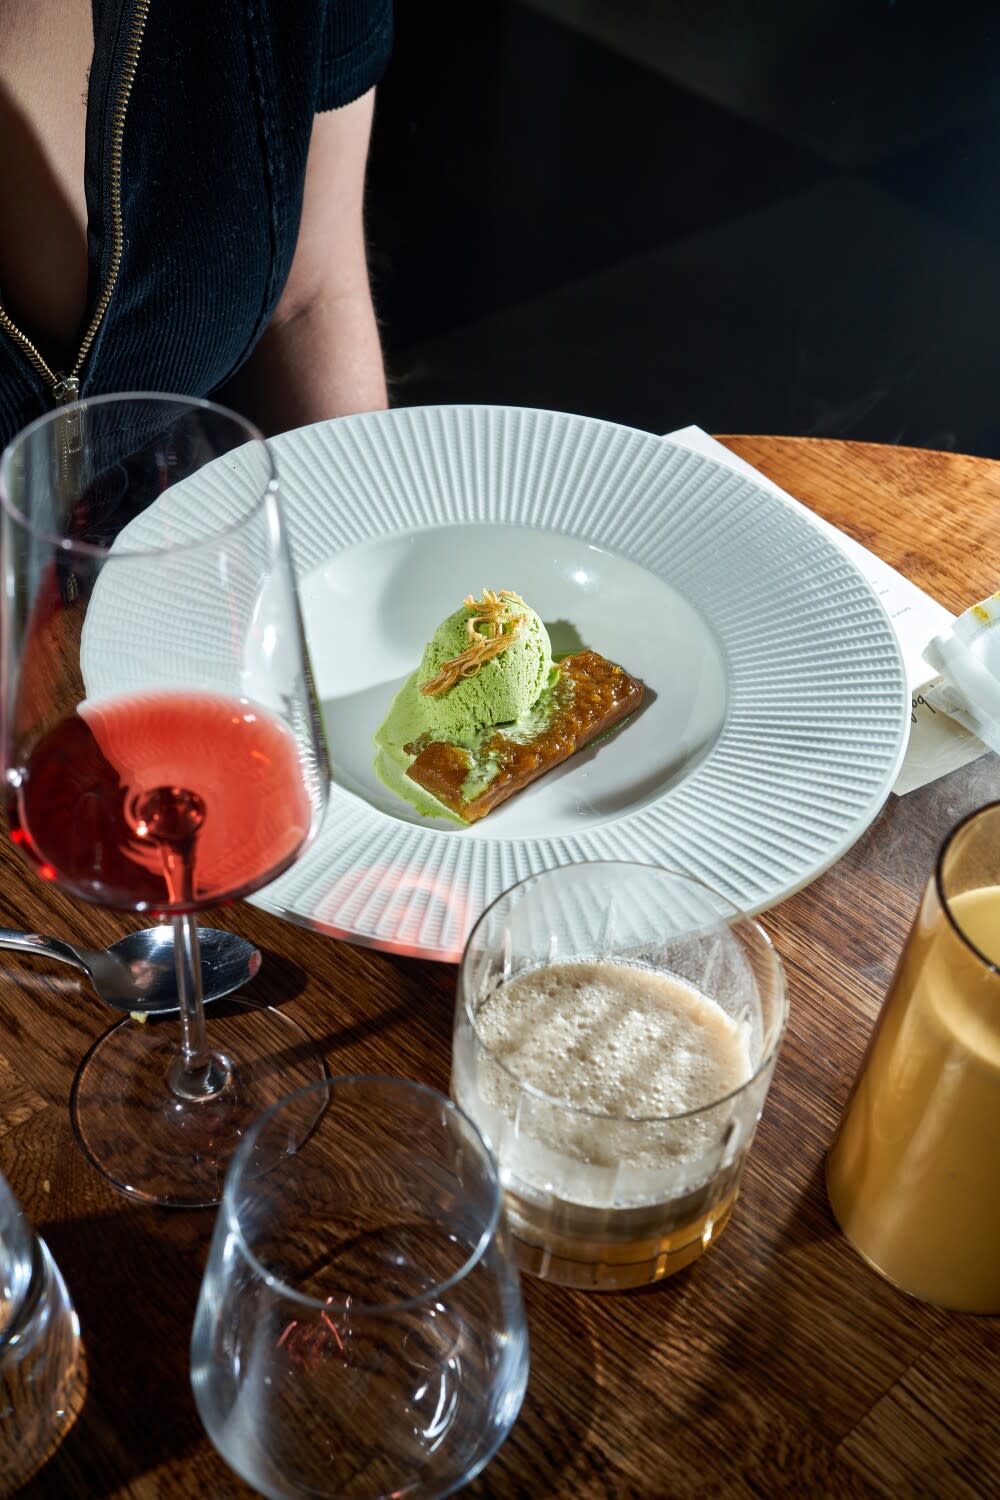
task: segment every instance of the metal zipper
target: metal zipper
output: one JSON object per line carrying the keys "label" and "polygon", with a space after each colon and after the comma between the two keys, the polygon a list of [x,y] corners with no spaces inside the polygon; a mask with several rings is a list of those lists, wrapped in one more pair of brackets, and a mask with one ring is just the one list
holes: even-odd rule
{"label": "metal zipper", "polygon": [[[124,248],[124,229],[121,205],[122,163],[125,119],[137,69],[140,51],[151,0],[136,0],[125,52],[125,56],[111,128],[109,168],[112,232],[111,260],[98,302],[72,368],[68,374],[53,371],[32,341],[13,322],[0,305],[0,327],[17,346],[50,388],[54,402],[59,405],[75,400],[79,395],[82,370],[111,300],[119,274]],[[82,443],[82,433],[74,422],[74,431],[67,432],[67,451],[78,451]]]}

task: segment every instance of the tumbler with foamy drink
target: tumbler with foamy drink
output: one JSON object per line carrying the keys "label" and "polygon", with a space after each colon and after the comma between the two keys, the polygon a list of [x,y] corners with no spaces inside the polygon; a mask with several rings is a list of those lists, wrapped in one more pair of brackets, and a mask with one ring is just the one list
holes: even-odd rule
{"label": "tumbler with foamy drink", "polygon": [[689,1264],[719,1236],[732,1212],[746,1158],[769,1084],[787,1013],[781,964],[761,928],[695,879],[639,864],[594,863],[545,872],[509,890],[485,913],[469,939],[460,972],[453,1052],[452,1094],[481,1130],[498,1157],[509,1219],[522,1269],[565,1284],[606,1289],[633,1287],[658,1280]]}

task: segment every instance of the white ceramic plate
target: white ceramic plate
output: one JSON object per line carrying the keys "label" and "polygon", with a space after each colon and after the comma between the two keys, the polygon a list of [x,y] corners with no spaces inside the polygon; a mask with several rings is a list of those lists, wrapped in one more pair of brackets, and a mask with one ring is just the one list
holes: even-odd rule
{"label": "white ceramic plate", "polygon": [[[299,864],[253,900],[281,916],[381,949],[455,961],[473,920],[502,890],[534,871],[572,861],[621,858],[660,864],[695,874],[749,913],[768,907],[820,874],[860,836],[886,799],[905,749],[909,701],[897,640],[877,599],[857,568],[798,510],[748,478],[655,436],[567,414],[510,408],[440,406],[324,422],[274,440],[319,698],[323,706],[336,780],[323,830]],[[371,736],[440,619],[482,587],[516,589],[542,614],[558,653],[586,645],[617,661],[647,684],[647,702],[635,720],[601,745],[574,757],[470,829],[424,819],[382,787],[373,774]],[[111,688],[112,636],[91,635],[88,672]],[[196,611],[175,612],[178,653],[190,648]],[[267,685],[248,661],[246,691],[267,701]],[[213,485],[213,514],[225,507],[225,485]],[[163,620],[148,626],[163,652]]]}

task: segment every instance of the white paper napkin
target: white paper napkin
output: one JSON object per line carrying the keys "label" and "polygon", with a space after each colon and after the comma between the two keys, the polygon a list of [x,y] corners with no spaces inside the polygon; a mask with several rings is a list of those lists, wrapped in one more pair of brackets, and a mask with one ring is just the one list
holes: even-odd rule
{"label": "white paper napkin", "polygon": [[941,675],[941,697],[949,703],[948,712],[995,751],[1000,751],[1000,593],[996,593],[974,605],[955,620],[951,627],[935,637],[924,652],[925,659]]}

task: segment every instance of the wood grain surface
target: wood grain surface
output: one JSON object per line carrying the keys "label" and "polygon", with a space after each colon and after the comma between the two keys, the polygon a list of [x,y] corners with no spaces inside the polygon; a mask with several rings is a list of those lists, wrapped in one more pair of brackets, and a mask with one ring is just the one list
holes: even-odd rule
{"label": "wood grain surface", "polygon": [[[793,1014],[741,1197],[730,1227],[706,1257],[658,1289],[626,1295],[576,1293],[525,1281],[533,1364],[523,1412],[504,1448],[466,1493],[481,1500],[527,1496],[617,1500],[730,1496],[1000,1496],[1000,1320],[954,1315],[908,1300],[866,1267],[835,1229],[822,1188],[823,1157],[941,837],[963,813],[1000,795],[997,761],[990,756],[888,806],[854,848],[825,876],[763,918],[787,966]],[[53,1457],[22,1492],[29,1497],[237,1498],[252,1494],[222,1463],[200,1428],[188,1381],[188,1337],[214,1214],[144,1209],[114,1194],[73,1145],[67,1105],[73,1073],[85,1049],[111,1019],[80,975],[5,953],[0,978],[0,1167],[59,1263],[78,1308],[87,1351],[88,1387],[82,1414]],[[824,517],[862,541],[956,612],[1000,585],[1000,464],[948,454],[817,440],[734,436],[727,444]],[[454,970],[350,947],[241,905],[209,917],[258,943],[266,959],[253,996],[286,1008],[320,1041],[333,1072],[380,1070],[448,1088]],[[141,923],[72,902],[33,877],[5,841],[0,848],[0,923],[98,946]]]}

